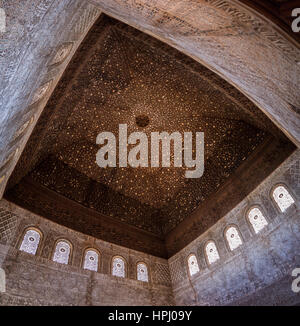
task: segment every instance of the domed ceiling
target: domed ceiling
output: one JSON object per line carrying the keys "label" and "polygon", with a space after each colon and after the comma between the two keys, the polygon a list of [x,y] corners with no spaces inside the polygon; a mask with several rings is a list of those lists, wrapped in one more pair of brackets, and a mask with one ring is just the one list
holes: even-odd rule
{"label": "domed ceiling", "polygon": [[[47,104],[10,179],[6,194],[7,198],[35,212],[74,229],[116,243],[164,257],[168,255],[165,246],[165,237],[179,227],[183,221],[204,205],[211,207],[214,217],[202,217],[201,233],[214,223],[257,185],[291,153],[294,147],[260,110],[237,90],[205,67],[157,40],[124,24],[102,15],[79,48]],[[134,131],[142,131],[150,137],[152,131],[204,132],[205,156],[205,173],[200,179],[185,179],[185,168],[100,168],[96,163],[96,154],[100,147],[96,142],[97,135],[104,130],[118,135],[119,124],[128,124],[128,134]],[[229,184],[232,188],[239,172],[242,178],[244,170],[249,187],[244,189],[235,188],[237,193],[232,201],[216,209],[213,203],[223,196]],[[256,164],[255,172],[249,173],[252,162],[256,162],[257,152],[266,165]],[[190,241],[197,235],[191,233]]]}

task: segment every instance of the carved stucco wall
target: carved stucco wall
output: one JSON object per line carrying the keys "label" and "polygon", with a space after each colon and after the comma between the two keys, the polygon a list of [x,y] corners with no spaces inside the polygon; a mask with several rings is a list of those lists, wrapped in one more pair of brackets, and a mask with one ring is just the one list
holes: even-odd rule
{"label": "carved stucco wall", "polygon": [[93,24],[101,13],[99,9],[84,1],[72,0],[55,1],[51,0],[27,0],[25,1],[3,1],[2,6],[6,14],[6,32],[1,34],[1,54],[0,69],[1,73],[0,86],[0,197],[2,197],[6,183],[46,103],[69,62],[78,47]]}
{"label": "carved stucco wall", "polygon": [[[300,305],[300,294],[294,293],[291,289],[293,279],[292,270],[300,267],[300,224],[299,211],[300,181],[299,177],[300,173],[299,150],[293,154],[259,186],[244,200],[206,232],[200,236],[181,251],[169,259],[170,272],[172,279],[175,302],[181,305]],[[271,188],[277,184],[285,184],[295,200],[295,204],[283,213],[279,211],[270,196]],[[260,207],[269,224],[260,233],[255,234],[247,221],[246,216],[248,209],[256,205]],[[237,225],[244,243],[233,251],[229,250],[224,237],[224,229],[231,224]],[[209,266],[204,253],[204,246],[208,240],[215,240],[221,259]],[[195,276],[189,277],[187,266],[187,257],[192,253],[196,254],[200,270]]]}
{"label": "carved stucco wall", "polygon": [[[6,293],[0,294],[0,305],[169,305],[174,304],[171,287],[171,281],[167,260],[156,257],[105,242],[58,225],[21,208],[3,199],[0,203],[0,264],[6,273]],[[25,231],[29,227],[36,227],[43,233],[37,252],[35,256],[18,250]],[[68,265],[57,263],[52,261],[53,254],[56,242],[62,239],[67,239],[72,245],[71,257]],[[87,248],[98,249],[100,263],[98,273],[82,269],[84,253]],[[126,262],[126,279],[111,276],[111,261],[114,256],[122,256]],[[138,262],[143,262],[147,264],[149,276],[149,283],[137,281],[136,268]]]}
{"label": "carved stucco wall", "polygon": [[[292,270],[300,266],[299,246],[300,242],[300,230],[299,207],[300,186],[299,171],[300,167],[299,150],[295,152],[244,200],[222,219],[168,261],[108,243],[65,228],[27,211],[5,200],[1,200],[0,223],[0,236],[1,240],[0,253],[2,265],[7,274],[7,293],[1,296],[1,304],[23,305],[52,304],[76,305],[105,304],[141,304],[215,305],[299,305],[300,295],[292,292],[291,285],[293,280]],[[29,226],[37,227],[44,233],[38,254],[34,256],[19,251],[18,247],[24,231]],[[270,196],[270,192],[275,184],[284,184],[295,199],[295,204],[281,214]],[[51,261],[55,240],[62,238],[70,240],[74,247],[70,265],[61,265]],[[259,234],[255,234],[246,219],[246,213],[253,205],[258,205],[269,223]],[[100,251],[100,271],[96,273],[82,270],[82,259],[84,250],[88,247],[94,247]],[[122,255],[128,263],[127,279],[118,279],[109,275],[110,262],[113,255]],[[233,251],[229,250],[224,238],[224,229],[231,224],[237,225],[244,243]],[[207,240],[215,240],[221,259],[209,267],[204,255],[204,246]],[[136,265],[137,261],[144,261],[149,265],[150,283],[146,285],[136,281]],[[192,252],[197,256],[200,271],[192,277],[188,277],[187,258]]]}

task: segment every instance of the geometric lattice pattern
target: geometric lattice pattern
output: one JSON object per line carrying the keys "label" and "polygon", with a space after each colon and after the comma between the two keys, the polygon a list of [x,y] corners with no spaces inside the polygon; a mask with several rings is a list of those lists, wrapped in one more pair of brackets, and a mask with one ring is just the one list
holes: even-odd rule
{"label": "geometric lattice pattern", "polygon": [[225,234],[226,239],[229,246],[230,250],[234,250],[235,249],[241,245],[242,245],[242,240],[236,227],[232,226],[228,228]]}
{"label": "geometric lattice pattern", "polygon": [[1,208],[0,209],[0,242],[4,244],[9,244],[16,230],[18,223],[18,216],[12,213]]}
{"label": "geometric lattice pattern", "polygon": [[209,264],[211,264],[215,262],[220,259],[220,258],[216,245],[214,241],[210,241],[206,244],[205,249],[206,254]]}
{"label": "geometric lattice pattern", "polygon": [[98,256],[99,256],[96,251],[92,250],[87,250],[85,254],[84,263],[84,269],[90,270],[93,271],[98,271]]}
{"label": "geometric lattice pattern", "polygon": [[163,285],[170,285],[171,283],[171,279],[168,266],[169,265],[157,263],[154,268],[153,275],[153,277],[155,281],[155,283]]}
{"label": "geometric lattice pattern", "polygon": [[32,229],[28,229],[25,234],[22,242],[20,248],[20,250],[31,254],[35,255],[40,241],[40,233]]}
{"label": "geometric lattice pattern", "polygon": [[194,255],[190,255],[188,259],[188,266],[190,275],[192,276],[197,273],[198,273],[200,269],[199,268],[196,256]]}
{"label": "geometric lattice pattern", "polygon": [[113,259],[112,266],[112,275],[125,278],[125,260],[120,257],[116,257]]}
{"label": "geometric lattice pattern", "polygon": [[260,232],[268,223],[259,208],[255,207],[250,210],[248,214],[248,219],[252,226],[256,234]]}
{"label": "geometric lattice pattern", "polygon": [[61,241],[57,243],[55,250],[53,261],[64,264],[68,264],[70,255],[71,249],[70,245],[66,242],[65,241]]}
{"label": "geometric lattice pattern", "polygon": [[145,282],[148,282],[148,271],[147,266],[143,263],[139,263],[137,266],[137,280]]}
{"label": "geometric lattice pattern", "polygon": [[293,204],[295,203],[294,199],[292,197],[284,186],[280,185],[281,186],[278,186],[274,189],[272,194],[274,199],[278,206],[281,211],[282,212],[283,212]]}
{"label": "geometric lattice pattern", "polygon": [[174,284],[179,283],[185,280],[186,279],[186,275],[185,270],[186,269],[182,268],[182,263],[181,259],[178,259],[170,263],[170,271],[173,285]]}

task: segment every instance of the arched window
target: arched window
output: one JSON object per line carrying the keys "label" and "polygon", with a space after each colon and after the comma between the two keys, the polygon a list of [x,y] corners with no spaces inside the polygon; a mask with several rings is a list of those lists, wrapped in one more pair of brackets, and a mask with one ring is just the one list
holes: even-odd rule
{"label": "arched window", "polygon": [[250,209],[248,213],[248,219],[254,230],[256,234],[260,232],[268,223],[266,219],[263,215],[261,211],[258,207],[253,207],[255,208]]}
{"label": "arched window", "polygon": [[137,280],[145,282],[148,282],[149,278],[148,280],[148,271],[147,267],[145,263],[138,263],[137,266]]}
{"label": "arched window", "polygon": [[215,262],[220,259],[220,258],[215,242],[211,240],[212,241],[208,241],[205,246],[205,252],[207,259],[208,263],[211,264]]}
{"label": "arched window", "polygon": [[273,189],[272,195],[281,212],[283,212],[293,204],[296,202],[294,200],[288,191],[283,185],[280,185]]}
{"label": "arched window", "polygon": [[235,249],[241,245],[242,245],[242,240],[239,234],[239,233],[238,229],[234,226],[229,226],[231,227],[228,227],[225,233],[225,236],[228,244],[231,251]]}
{"label": "arched window", "polygon": [[121,257],[114,257],[112,261],[112,275],[124,278],[126,273],[125,268],[125,260]]}
{"label": "arched window", "polygon": [[188,259],[188,267],[190,275],[190,276],[194,276],[193,275],[199,272],[199,268],[196,256],[193,254],[191,254]]}
{"label": "arched window", "polygon": [[19,249],[22,251],[35,255],[37,251],[41,236],[41,234],[37,231],[33,229],[28,229],[25,234],[23,238],[23,240]]}
{"label": "arched window", "polygon": [[68,242],[64,241],[61,241],[57,242],[53,258],[53,261],[64,264],[68,264],[71,251],[71,246]]}
{"label": "arched window", "polygon": [[83,268],[89,270],[94,271],[98,271],[98,267],[99,257],[98,253],[94,250],[92,249],[88,249],[90,250],[86,250],[84,258],[84,264]]}

